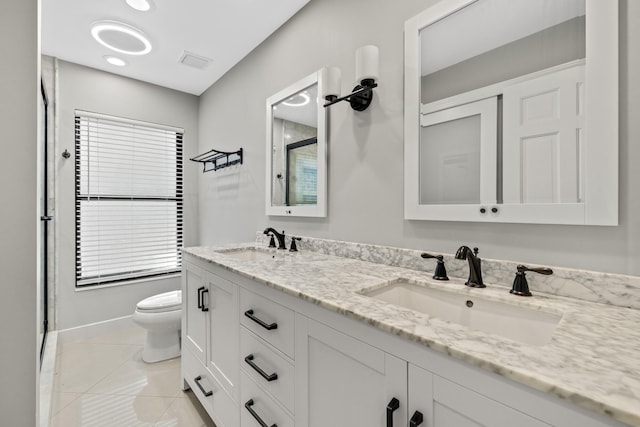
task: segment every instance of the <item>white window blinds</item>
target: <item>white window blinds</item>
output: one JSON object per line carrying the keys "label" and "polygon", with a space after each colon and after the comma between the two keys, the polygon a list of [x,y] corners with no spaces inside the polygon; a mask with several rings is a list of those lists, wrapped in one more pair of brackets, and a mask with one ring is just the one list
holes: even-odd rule
{"label": "white window blinds", "polygon": [[183,205],[182,192],[182,130],[159,125],[76,111],[75,124],[76,218],[76,286],[80,287],[174,273],[181,269],[181,261]]}

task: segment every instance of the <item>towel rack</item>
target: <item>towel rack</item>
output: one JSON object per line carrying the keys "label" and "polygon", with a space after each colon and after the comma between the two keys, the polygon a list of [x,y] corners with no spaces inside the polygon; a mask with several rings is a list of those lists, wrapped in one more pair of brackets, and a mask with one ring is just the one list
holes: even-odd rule
{"label": "towel rack", "polygon": [[241,147],[238,151],[230,152],[226,152],[213,149],[192,158],[190,160],[197,162],[203,163],[203,173],[211,171],[215,171],[230,166],[243,163],[243,150]]}

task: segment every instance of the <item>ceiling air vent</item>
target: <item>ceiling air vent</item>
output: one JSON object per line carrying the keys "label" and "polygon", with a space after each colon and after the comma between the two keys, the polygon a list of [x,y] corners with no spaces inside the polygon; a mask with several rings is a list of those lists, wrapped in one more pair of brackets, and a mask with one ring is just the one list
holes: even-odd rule
{"label": "ceiling air vent", "polygon": [[207,66],[212,60],[208,58],[186,51],[184,51],[179,60],[179,62],[185,65],[198,69],[203,69],[207,67]]}

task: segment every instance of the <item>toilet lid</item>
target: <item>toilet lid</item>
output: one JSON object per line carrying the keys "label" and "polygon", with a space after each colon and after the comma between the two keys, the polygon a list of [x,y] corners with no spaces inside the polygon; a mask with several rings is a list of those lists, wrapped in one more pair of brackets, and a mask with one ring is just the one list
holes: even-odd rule
{"label": "toilet lid", "polygon": [[137,305],[137,309],[141,311],[171,311],[181,309],[181,289],[176,291],[172,291],[156,295],[149,297],[141,301]]}

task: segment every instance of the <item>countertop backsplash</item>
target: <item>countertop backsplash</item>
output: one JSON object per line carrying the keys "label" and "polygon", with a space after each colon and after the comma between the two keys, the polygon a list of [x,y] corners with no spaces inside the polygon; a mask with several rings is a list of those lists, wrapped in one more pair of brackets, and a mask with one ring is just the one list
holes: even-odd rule
{"label": "countertop backsplash", "polygon": [[[534,295],[538,292],[640,310],[640,277],[557,267],[544,265],[553,269],[554,273],[548,276],[532,273],[527,275],[530,290]],[[319,253],[421,271],[432,275],[435,268],[435,260],[425,260],[420,257],[421,252],[440,253],[427,250],[417,250],[391,247],[369,244],[340,241],[301,236],[301,240],[296,244],[299,250]],[[498,286],[510,289],[514,279],[517,265],[524,264],[530,267],[540,266],[523,261],[517,262],[487,259],[480,254],[482,261],[482,274],[486,286]],[[452,254],[443,254],[448,277],[466,278],[468,274],[468,266],[466,261],[456,260]],[[261,232],[256,232],[256,244],[267,246],[270,239]],[[290,236],[286,237],[287,247],[291,246]]]}

